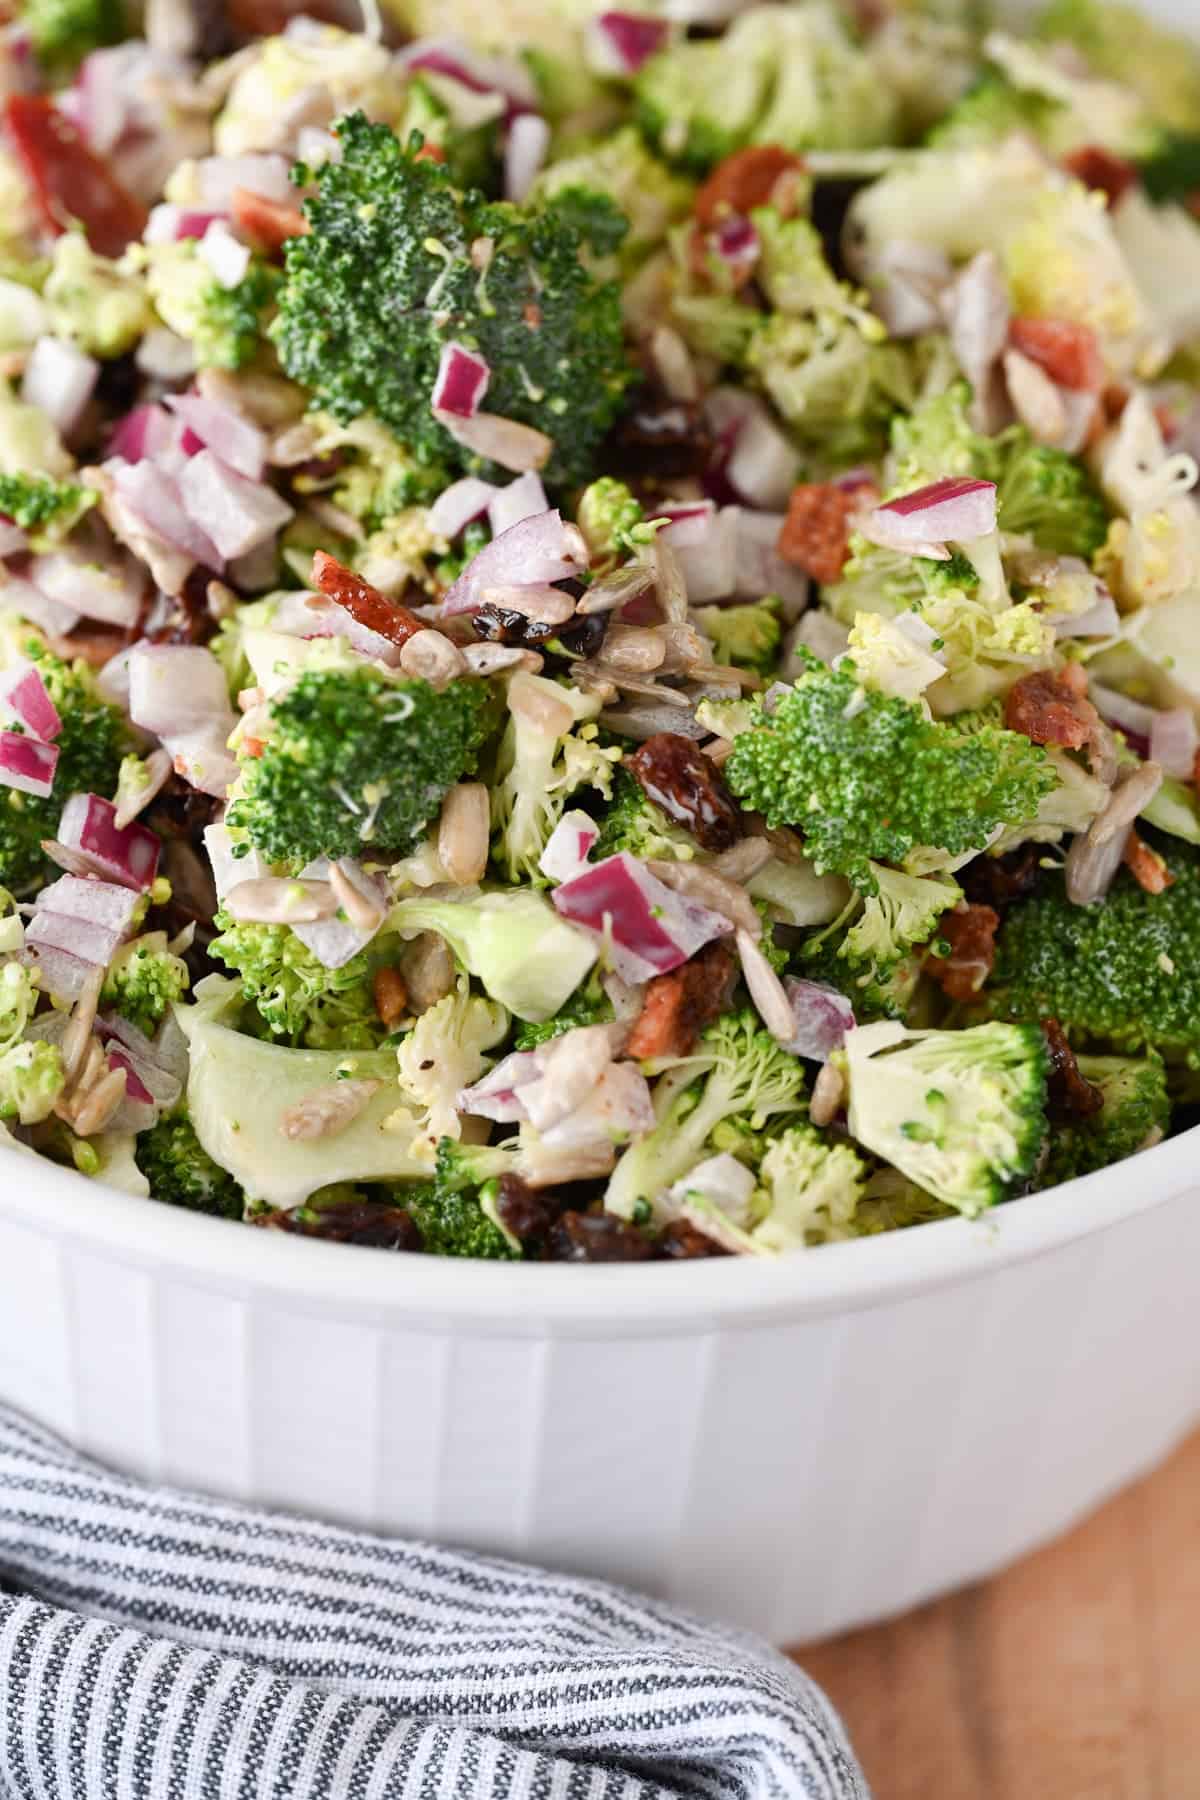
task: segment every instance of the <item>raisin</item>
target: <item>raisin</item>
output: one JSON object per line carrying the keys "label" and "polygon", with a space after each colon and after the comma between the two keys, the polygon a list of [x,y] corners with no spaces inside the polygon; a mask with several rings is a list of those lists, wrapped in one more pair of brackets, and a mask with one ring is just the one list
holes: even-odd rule
{"label": "raisin", "polygon": [[1063,160],[1064,169],[1081,181],[1090,189],[1105,195],[1109,208],[1115,207],[1129,189],[1137,184],[1140,178],[1136,165],[1098,145],[1085,145],[1067,155]]}
{"label": "raisin", "polygon": [[563,648],[572,659],[590,659],[599,655],[604,643],[610,617],[610,613],[603,612],[582,616],[558,631],[557,637]]}
{"label": "raisin", "polygon": [[269,1228],[330,1241],[391,1250],[421,1251],[422,1241],[418,1229],[406,1209],[381,1203],[367,1201],[340,1206],[323,1211],[302,1207],[292,1212],[275,1212],[259,1216],[253,1222]]}
{"label": "raisin", "polygon": [[372,978],[372,995],[374,1004],[381,1021],[390,1033],[408,1013],[409,1001],[407,984],[401,971],[393,965],[386,965],[376,970]]}
{"label": "raisin", "polygon": [[1018,901],[1031,897],[1040,885],[1041,863],[1037,849],[1031,844],[999,857],[983,855],[976,858],[959,873],[958,879],[968,902],[991,907],[1001,912]]}
{"label": "raisin", "polygon": [[702,848],[718,853],[733,846],[741,837],[741,816],[736,803],[710,761],[688,737],[664,731],[647,739],[624,765],[634,775],[647,798],[673,821],[690,831]]}
{"label": "raisin", "polygon": [[658,1255],[664,1259],[685,1260],[722,1256],[730,1253],[685,1220],[676,1220],[669,1223],[660,1234],[657,1245]]}
{"label": "raisin", "polygon": [[564,1200],[552,1189],[534,1189],[516,1175],[506,1173],[499,1180],[495,1211],[505,1227],[521,1240],[544,1237],[564,1210]]}
{"label": "raisin", "polygon": [[655,1256],[655,1245],[637,1228],[610,1214],[568,1210],[556,1221],[548,1234],[545,1253],[548,1260],[589,1263],[643,1261]]}
{"label": "raisin", "polygon": [[1050,1058],[1050,1071],[1048,1089],[1048,1111],[1059,1120],[1094,1116],[1103,1106],[1103,1093],[1081,1074],[1074,1054],[1058,1019],[1048,1018],[1040,1021]]}

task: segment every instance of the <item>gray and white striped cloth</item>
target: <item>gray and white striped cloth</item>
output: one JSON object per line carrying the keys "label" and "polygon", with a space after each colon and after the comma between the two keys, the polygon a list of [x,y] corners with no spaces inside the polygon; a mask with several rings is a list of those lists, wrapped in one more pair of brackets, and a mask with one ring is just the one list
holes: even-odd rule
{"label": "gray and white striped cloth", "polygon": [[867,1789],[836,1715],[818,1689],[762,1643],[607,1585],[145,1486],[97,1467],[22,1419],[0,1409],[0,1795],[5,1800],[471,1800],[767,1800],[866,1800]]}

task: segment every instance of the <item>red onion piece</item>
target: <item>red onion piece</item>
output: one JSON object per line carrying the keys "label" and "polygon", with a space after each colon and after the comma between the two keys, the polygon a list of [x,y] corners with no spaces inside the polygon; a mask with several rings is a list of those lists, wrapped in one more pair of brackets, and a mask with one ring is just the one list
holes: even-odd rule
{"label": "red onion piece", "polygon": [[79,424],[93,392],[100,373],[100,363],[70,343],[54,337],[42,337],[35,344],[26,364],[22,384],[22,400],[46,414],[64,439],[69,439]]}
{"label": "red onion piece", "polygon": [[28,539],[26,533],[14,523],[0,515],[0,559],[11,557],[25,552],[28,548]]}
{"label": "red onion piece", "polygon": [[115,424],[109,440],[107,453],[111,457],[120,458],[131,464],[138,462],[147,457],[153,457],[166,450],[177,440],[176,427],[163,407],[153,404],[144,404],[136,407]]}
{"label": "red onion piece", "polygon": [[547,1149],[563,1151],[582,1148],[586,1145],[620,1143],[653,1130],[656,1120],[649,1085],[639,1069],[630,1062],[608,1064],[585,1099],[565,1116],[540,1132],[541,1142]]}
{"label": "red onion piece", "polygon": [[730,597],[735,590],[737,561],[737,534],[734,508],[724,508],[712,518],[702,541],[694,545],[681,546],[670,544],[676,553],[686,586],[688,600],[693,605]]}
{"label": "red onion piece", "polygon": [[272,629],[294,636],[310,639],[342,637],[363,657],[394,667],[399,665],[402,647],[390,639],[364,625],[344,608],[321,594],[294,592],[281,597],[271,617]]}
{"label": "red onion piece", "polygon": [[114,470],[114,481],[118,495],[136,519],[164,543],[200,564],[220,572],[224,566],[224,558],[210,536],[185,505],[176,482],[161,469],[146,460]]}
{"label": "red onion piece", "polygon": [[553,891],[553,904],[564,918],[600,935],[610,933],[609,962],[615,972],[628,982],[644,981],[682,965],[706,943],[733,930],[730,920],[668,889],[632,856],[622,853],[597,863]]}
{"label": "red onion piece", "polygon": [[[235,237],[226,220],[218,218],[209,222],[198,244],[198,255],[209,269],[219,286],[227,290],[235,289],[248,273],[252,258],[250,247]],[[184,221],[189,221],[190,215],[184,214]]]}
{"label": "red onion piece", "polygon": [[721,221],[708,240],[720,260],[735,274],[753,270],[757,265],[761,252],[761,243],[757,230],[751,221],[736,213]]}
{"label": "red onion piece", "polygon": [[127,557],[115,564],[102,564],[72,550],[64,549],[36,558],[29,569],[36,586],[53,601],[87,617],[124,627],[133,627],[140,616],[144,589],[144,576],[137,564]]}
{"label": "red onion piece", "polygon": [[1194,712],[1189,707],[1157,712],[1151,726],[1149,744],[1150,760],[1161,765],[1167,775],[1186,781],[1191,781],[1195,772],[1197,752],[1200,748],[1200,737]]}
{"label": "red onion piece", "polygon": [[270,487],[247,479],[227,467],[209,448],[189,459],[179,476],[179,492],[191,519],[202,524],[221,558],[232,559],[242,556],[276,534],[293,516],[293,508]]}
{"label": "red onion piece", "polygon": [[968,478],[944,478],[905,496],[889,501],[874,510],[860,528],[867,539],[888,548],[922,555],[925,546],[941,546],[951,542],[971,542],[992,534],[997,526],[997,490],[994,483]]}
{"label": "red onion piece", "polygon": [[1120,628],[1120,616],[1114,599],[1110,592],[1098,585],[1099,595],[1094,605],[1084,613],[1054,618],[1056,635],[1060,638],[1109,637],[1117,634]]}
{"label": "red onion piece", "polygon": [[203,833],[203,841],[209,860],[218,901],[223,900],[227,892],[240,882],[260,879],[269,873],[269,867],[253,848],[248,848],[246,854],[240,858],[234,855],[235,842],[228,828],[223,823],[207,826]]}
{"label": "red onion piece", "polygon": [[95,966],[106,966],[124,935],[92,920],[39,909],[26,927],[26,942],[32,948],[46,947],[65,951]]}
{"label": "red onion piece", "polygon": [[1125,734],[1131,734],[1149,743],[1158,714],[1154,708],[1134,700],[1117,690],[1092,681],[1089,688],[1089,696],[1104,720]]}
{"label": "red onion piece", "polygon": [[716,515],[715,503],[709,499],[683,503],[667,502],[655,507],[655,516],[665,518],[670,522],[659,531],[659,541],[667,543],[676,551],[702,547],[708,541]]}
{"label": "red onion piece", "polygon": [[564,522],[556,509],[528,517],[499,535],[473,558],[445,595],[443,611],[447,616],[477,610],[483,588],[495,586],[552,584],[575,576],[587,563],[586,546],[575,527]]}
{"label": "red onion piece", "polygon": [[141,643],[134,646],[129,662],[129,712],[134,724],[155,735],[184,734],[215,722],[227,722],[226,737],[234,725],[224,670],[210,650],[199,646],[177,645],[155,645]]}
{"label": "red onion piece", "polygon": [[24,659],[16,659],[0,673],[0,715],[16,719],[32,736],[45,742],[53,740],[61,730],[62,722],[37,665]]}
{"label": "red onion piece", "polygon": [[477,414],[490,380],[490,366],[482,355],[452,340],[443,346],[431,398],[431,405],[435,413],[444,412],[452,415],[457,419],[470,418]]}
{"label": "red onion piece", "polygon": [[431,531],[440,538],[453,539],[469,524],[487,512],[492,501],[502,490],[478,477],[464,477],[443,491],[429,510],[428,521]]}
{"label": "red onion piece", "polygon": [[531,1085],[542,1077],[541,1057],[538,1051],[510,1052],[476,1084],[460,1091],[456,1097],[456,1110],[502,1123],[523,1123],[527,1121],[525,1107],[519,1096],[520,1087]]}
{"label": "red onion piece", "polygon": [[541,872],[556,884],[571,880],[587,866],[587,859],[599,836],[599,828],[590,816],[578,809],[564,814],[548,839],[538,865]]}
{"label": "red onion piece", "polygon": [[201,208],[219,215],[231,215],[235,189],[244,188],[273,201],[295,204],[296,191],[291,182],[289,161],[281,155],[264,153],[235,156],[214,156],[202,158],[194,164]]}
{"label": "red onion piece", "polygon": [[27,580],[10,576],[3,584],[4,609],[11,614],[16,614],[53,635],[66,635],[74,629],[82,616],[78,609],[67,606],[51,598]]}
{"label": "red onion piece", "polygon": [[516,204],[524,204],[546,159],[551,137],[550,127],[544,118],[533,112],[523,112],[513,118],[508,129],[504,153],[504,182],[505,198]]}
{"label": "red onion piece", "polygon": [[739,598],[758,600],[771,593],[780,597],[785,617],[794,619],[808,602],[809,582],[804,572],[781,557],[776,548],[785,515],[738,507],[724,510],[731,514],[734,539],[734,594]]}
{"label": "red onion piece", "polygon": [[56,747],[18,733],[0,731],[0,786],[40,798],[51,795],[59,753]]}
{"label": "red onion piece", "polygon": [[73,1001],[78,998],[93,975],[97,965],[71,952],[44,944],[26,959],[41,970],[43,988],[58,999]]}
{"label": "red onion piece", "polygon": [[647,59],[665,46],[671,29],[665,20],[650,15],[608,10],[592,17],[585,28],[585,60],[592,71],[600,76],[633,77]]}
{"label": "red onion piece", "polygon": [[111,1068],[124,1070],[126,1074],[126,1094],[128,1099],[147,1105],[154,1105],[153,1096],[140,1078],[134,1063],[126,1051],[111,1047],[107,1052],[107,1060]]}
{"label": "red onion piece", "polygon": [[138,905],[137,896],[126,887],[91,877],[82,878],[66,874],[42,889],[37,898],[37,909],[74,919],[91,922],[123,937],[132,925]]}
{"label": "red onion piece", "polygon": [[851,1002],[838,991],[823,984],[788,976],[784,983],[796,1023],[796,1033],[787,1046],[795,1055],[822,1063],[843,1044],[847,1032],[856,1026]]}
{"label": "red onion piece", "polygon": [[224,212],[194,210],[163,203],[151,208],[147,226],[143,234],[143,242],[151,245],[182,241],[188,239],[203,239],[210,226],[217,222],[225,222]]}
{"label": "red onion piece", "polygon": [[729,484],[746,502],[757,508],[783,511],[798,477],[799,460],[792,444],[774,423],[764,409],[749,413],[738,431],[725,471]]}
{"label": "red onion piece", "polygon": [[538,97],[535,85],[523,65],[514,60],[484,56],[456,37],[419,39],[399,53],[396,59],[398,64],[409,69],[422,69],[447,76],[478,93],[498,93],[504,97],[509,113],[531,110],[536,106]]}
{"label": "red onion piece", "polygon": [[159,839],[150,829],[136,822],[120,829],[115,825],[115,806],[95,794],[75,794],[66,802],[59,827],[58,839],[67,849],[75,852],[100,876],[137,891],[147,891],[156,879],[160,850]]}
{"label": "red onion piece", "polygon": [[545,512],[549,505],[541,479],[535,472],[529,471],[496,491],[488,506],[488,521],[494,538],[523,520]]}
{"label": "red onion piece", "polygon": [[554,441],[544,433],[522,423],[492,413],[482,412],[466,417],[433,406],[434,417],[454,440],[477,455],[515,473],[544,468],[554,448]]}
{"label": "red onion piece", "polygon": [[235,725],[231,712],[223,718],[217,717],[187,733],[163,733],[161,742],[171,758],[174,771],[193,788],[214,798],[224,799],[239,773],[237,761],[227,747],[227,741]]}
{"label": "red onion piece", "polygon": [[[197,393],[166,396],[165,403],[183,423],[202,446],[206,446],[230,468],[252,481],[260,481],[267,463],[267,434],[235,409]],[[186,453],[190,453],[185,439],[182,445]]]}

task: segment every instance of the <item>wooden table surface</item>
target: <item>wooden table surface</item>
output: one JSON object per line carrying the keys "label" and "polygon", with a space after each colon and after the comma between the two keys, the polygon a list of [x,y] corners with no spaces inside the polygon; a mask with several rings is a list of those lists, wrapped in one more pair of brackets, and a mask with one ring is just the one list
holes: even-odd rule
{"label": "wooden table surface", "polygon": [[794,1653],[840,1708],[877,1800],[1200,1800],[1200,1437],[1197,1433],[1161,1471],[1119,1496],[1069,1536],[994,1579],[898,1620]]}

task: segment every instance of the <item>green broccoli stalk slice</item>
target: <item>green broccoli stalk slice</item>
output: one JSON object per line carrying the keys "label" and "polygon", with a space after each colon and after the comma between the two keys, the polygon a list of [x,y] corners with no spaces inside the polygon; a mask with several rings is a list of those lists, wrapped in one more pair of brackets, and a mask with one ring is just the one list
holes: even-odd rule
{"label": "green broccoli stalk slice", "polygon": [[841,872],[866,894],[878,888],[871,862],[900,863],[918,847],[931,847],[951,858],[984,846],[997,827],[1031,818],[1056,779],[1044,753],[1019,734],[989,726],[965,735],[949,723],[929,720],[920,706],[859,688],[853,666],[830,669],[802,650],[800,678],[769,714],[760,708],[758,725],[739,734],[722,771],[731,790],[749,809],[762,813],[770,826],[789,825],[801,831],[817,870]]}
{"label": "green broccoli stalk slice", "polygon": [[898,1024],[884,1022],[855,1028],[835,1057],[848,1085],[848,1125],[851,1137],[942,1201],[970,1217],[1019,1193],[1032,1175],[1046,1135],[1045,1107],[1050,1058],[1039,1026],[991,1023],[959,1030],[910,1032]]}
{"label": "green broccoli stalk slice", "polygon": [[361,953],[337,969],[326,968],[289,926],[235,921],[221,908],[213,920],[220,933],[209,946],[209,955],[238,975],[243,995],[272,1037],[293,1045],[322,1050],[373,1049],[385,1034],[372,998],[368,957]]}
{"label": "green broccoli stalk slice", "polygon": [[422,680],[393,680],[371,668],[306,671],[270,704],[270,729],[262,755],[243,762],[242,792],[230,808],[229,825],[246,832],[252,844],[270,861],[358,855],[373,843],[402,855],[414,848],[452,785],[475,768],[476,756],[492,725],[492,697],[485,683],[453,682],[441,693]]}
{"label": "green broccoli stalk slice", "polygon": [[441,935],[466,971],[480,981],[489,997],[526,1022],[539,1023],[558,1013],[582,983],[597,959],[597,946],[590,936],[561,918],[545,896],[528,888],[487,890],[469,899],[413,896],[399,901],[389,915],[389,928],[408,937],[430,929]]}
{"label": "green broccoli stalk slice", "polygon": [[1094,1115],[1071,1119],[1052,1128],[1048,1153],[1040,1175],[1040,1186],[1049,1187],[1117,1163],[1160,1139],[1170,1124],[1171,1109],[1165,1065],[1157,1055],[1142,1059],[1080,1055],[1076,1062],[1083,1077],[1099,1089],[1104,1106]]}
{"label": "green broccoli stalk slice", "polygon": [[151,940],[137,940],[117,953],[107,972],[101,995],[101,1008],[114,1010],[148,1036],[153,1035],[169,1007],[182,997],[190,983],[188,968],[183,959],[170,953],[160,941],[162,934],[153,934]]}
{"label": "green broccoli stalk slice", "polygon": [[36,550],[46,549],[70,532],[97,501],[97,493],[76,483],[36,473],[23,472],[14,474],[0,473],[0,513],[31,534],[31,543]]}
{"label": "green broccoli stalk slice", "polygon": [[620,1158],[605,1193],[605,1209],[627,1219],[641,1221],[651,1216],[660,1196],[706,1157],[714,1133],[724,1122],[734,1122],[756,1135],[768,1120],[799,1112],[806,1078],[803,1064],[762,1029],[755,1015],[747,1011],[726,1015],[704,1033],[695,1052],[670,1069],[656,1084],[655,1109],[659,1121],[654,1130],[632,1144]]}
{"label": "green broccoli stalk slice", "polygon": [[512,1048],[518,1051],[533,1050],[557,1037],[575,1029],[612,1021],[615,1009],[594,973],[559,1010],[549,1018],[535,1023],[521,1021],[513,1037]]}
{"label": "green broccoli stalk slice", "polygon": [[724,606],[706,606],[695,609],[695,620],[713,643],[714,660],[769,677],[777,668],[782,640],[781,603],[777,596],[769,595],[756,602]]}
{"label": "green broccoli stalk slice", "polygon": [[1145,840],[1162,855],[1174,881],[1162,894],[1147,894],[1126,870],[1121,872],[1102,903],[1082,908],[1067,900],[1061,877],[1051,876],[1044,891],[1010,910],[998,935],[995,968],[979,999],[994,1018],[1033,1020],[1056,1017],[1073,1043],[1131,1053],[1155,1050],[1169,1062],[1200,1068],[1200,853],[1192,846],[1148,832]]}
{"label": "green broccoli stalk slice", "polygon": [[135,1138],[134,1151],[135,1164],[148,1181],[153,1199],[217,1217],[242,1219],[245,1207],[245,1195],[236,1180],[216,1163],[200,1145],[186,1108],[165,1116]]}
{"label": "green broccoli stalk slice", "polygon": [[310,231],[288,241],[274,339],[286,372],[310,388],[317,404],[342,421],[373,412],[419,459],[496,472],[448,434],[432,415],[431,399],[442,348],[454,340],[480,351],[491,369],[486,410],[544,432],[555,443],[544,472],[553,483],[586,481],[600,443],[617,416],[633,370],[624,346],[618,287],[595,279],[584,266],[585,236],[552,206],[538,212],[490,202],[479,192],[458,193],[438,163],[418,159],[419,135],[403,147],[391,129],[352,112],[336,127],[343,155],[314,172],[298,168],[297,179],[317,185],[304,207]]}
{"label": "green broccoli stalk slice", "polygon": [[131,29],[122,0],[25,0],[20,10],[21,21],[29,32],[35,53],[41,66],[56,78],[67,78],[88,53],[96,49],[119,42]]}
{"label": "green broccoli stalk slice", "polygon": [[511,1167],[514,1153],[506,1149],[462,1145],[448,1138],[438,1144],[433,1183],[398,1190],[398,1197],[421,1232],[423,1249],[430,1254],[491,1259],[512,1259],[521,1255],[520,1244],[505,1233],[494,1217],[499,1177]]}

